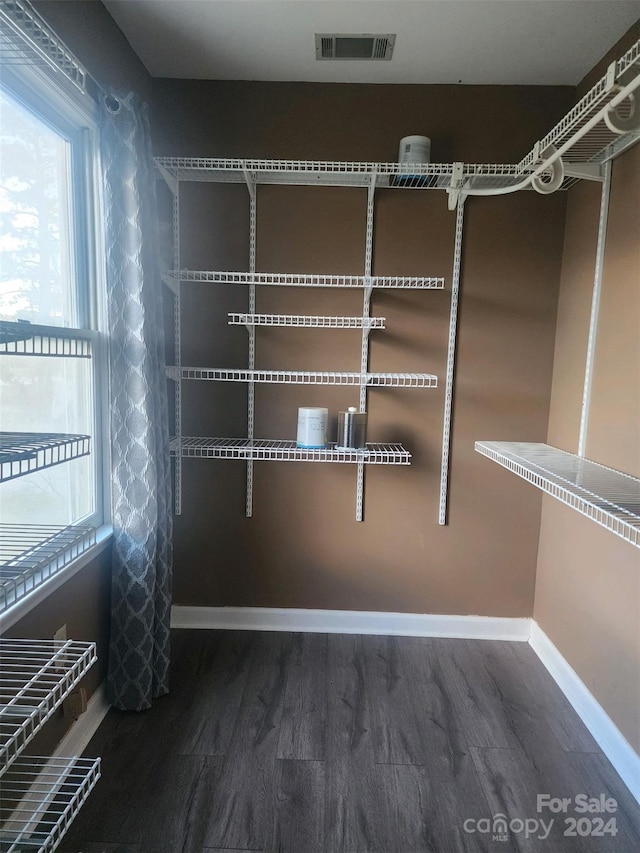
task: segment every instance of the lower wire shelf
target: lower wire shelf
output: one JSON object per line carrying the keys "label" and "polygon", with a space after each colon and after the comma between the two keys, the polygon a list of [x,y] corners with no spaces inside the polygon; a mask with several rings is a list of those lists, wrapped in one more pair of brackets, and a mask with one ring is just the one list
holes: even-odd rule
{"label": "lower wire shelf", "polygon": [[95,528],[83,525],[59,526],[29,524],[0,524],[0,614],[9,607],[19,601],[95,544],[96,540]]}
{"label": "lower wire shelf", "polygon": [[0,781],[0,850],[4,853],[48,853],[56,848],[100,777],[100,759],[33,757],[29,756],[17,759]]}
{"label": "lower wire shelf", "polygon": [[184,458],[205,458],[277,461],[350,463],[410,465],[411,455],[401,444],[390,443],[368,443],[367,448],[362,450],[339,448],[333,443],[324,448],[313,449],[297,447],[296,441],[282,440],[184,437],[172,439],[171,451],[174,456],[180,455]]}
{"label": "lower wire shelf", "polygon": [[8,639],[0,639],[0,778],[4,775],[27,745],[68,695],[97,659],[95,643],[72,641]]}
{"label": "lower wire shelf", "polygon": [[478,441],[475,445],[475,450],[499,464],[563,503],[579,512],[622,538],[636,547],[640,547],[640,479],[576,455],[542,443],[491,441]]}

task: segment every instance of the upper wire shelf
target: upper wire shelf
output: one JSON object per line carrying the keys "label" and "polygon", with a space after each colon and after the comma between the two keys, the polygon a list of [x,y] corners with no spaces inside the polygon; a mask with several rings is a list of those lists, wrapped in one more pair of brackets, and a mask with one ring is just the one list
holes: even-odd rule
{"label": "upper wire shelf", "polygon": [[[288,160],[163,157],[156,158],[156,166],[172,192],[176,193],[178,181],[233,182],[255,184],[276,184],[443,189],[452,193],[449,206],[455,206],[460,193],[491,194],[492,190],[505,192],[530,188],[534,174],[553,178],[556,159],[561,157],[567,166],[579,164],[598,165],[617,156],[640,137],[640,124],[632,119],[638,115],[633,93],[640,84],[640,40],[624,56],[610,66],[605,74],[565,117],[516,164],[420,163],[354,162]],[[560,176],[557,187],[567,188],[586,173],[575,172]],[[534,187],[542,192],[552,192],[543,182]],[[602,177],[597,171],[591,177]]]}
{"label": "upper wire shelf", "polygon": [[49,525],[21,524],[1,524],[0,529],[0,613],[26,596],[96,543],[96,533],[94,528],[81,525],[74,525],[61,528]]}
{"label": "upper wire shelf", "polygon": [[640,548],[640,479],[543,443],[502,442],[478,441],[475,445],[476,450],[622,538]]}
{"label": "upper wire shelf", "polygon": [[268,461],[320,462],[410,465],[411,454],[400,444],[378,443],[367,443],[366,449],[337,448],[335,444],[331,444],[324,448],[302,448],[297,446],[295,441],[284,440],[212,438],[200,437],[182,437],[171,440],[171,449],[173,454],[188,458],[207,458]]}
{"label": "upper wire shelf", "polygon": [[24,355],[52,357],[91,358],[92,352],[92,333],[71,329],[62,328],[58,329],[47,326],[36,325],[26,322],[20,322],[0,321],[0,355]]}
{"label": "upper wire shelf", "polygon": [[21,0],[4,0],[0,6],[0,60],[3,65],[27,65],[48,68],[61,73],[83,93],[86,89],[86,72],[83,66],[30,4]]}
{"label": "upper wire shelf", "polygon": [[385,329],[385,317],[370,318],[350,316],[323,316],[301,315],[254,314],[244,313],[229,313],[229,325],[277,327],[331,328],[336,329]]}
{"label": "upper wire shelf", "polygon": [[176,270],[164,273],[164,280],[171,283],[184,282],[205,282],[219,284],[254,285],[333,288],[416,289],[442,289],[446,286],[444,277],[378,276],[372,276],[315,274],[214,271]]}
{"label": "upper wire shelf", "polygon": [[50,853],[57,848],[67,829],[76,816],[100,777],[100,758],[59,757],[53,758],[28,755],[17,760],[7,775],[1,780],[0,813],[0,849],[5,853]]}
{"label": "upper wire shelf", "polygon": [[0,483],[31,473],[90,454],[90,436],[72,434],[0,432]]}
{"label": "upper wire shelf", "polygon": [[63,701],[96,660],[95,644],[72,641],[53,641],[2,639],[0,643],[0,777]]}
{"label": "upper wire shelf", "polygon": [[358,386],[364,384],[370,387],[425,388],[437,388],[437,376],[424,373],[372,373],[313,371],[280,371],[171,366],[166,369],[168,377],[175,380],[181,379],[284,384],[325,385]]}

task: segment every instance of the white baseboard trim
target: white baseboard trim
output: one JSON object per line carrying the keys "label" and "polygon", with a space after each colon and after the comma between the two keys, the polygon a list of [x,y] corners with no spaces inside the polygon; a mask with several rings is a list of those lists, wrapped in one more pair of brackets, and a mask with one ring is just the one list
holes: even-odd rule
{"label": "white baseboard trim", "polygon": [[512,618],[383,612],[247,607],[195,607],[173,605],[171,613],[171,627],[175,628],[345,633],[405,636],[527,641],[530,636],[530,618]]}
{"label": "white baseboard trim", "polygon": [[60,742],[54,753],[53,758],[72,756],[80,756],[84,751],[112,705],[107,702],[105,686],[102,682],[87,702],[87,709],[74,723]]}
{"label": "white baseboard trim", "polygon": [[636,800],[640,803],[640,758],[577,674],[537,623],[532,620],[529,643],[579,716]]}

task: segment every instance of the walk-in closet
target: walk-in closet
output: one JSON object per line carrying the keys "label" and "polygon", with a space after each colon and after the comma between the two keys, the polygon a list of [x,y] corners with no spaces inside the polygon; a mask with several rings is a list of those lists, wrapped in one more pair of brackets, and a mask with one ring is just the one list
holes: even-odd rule
{"label": "walk-in closet", "polygon": [[640,0],[471,0],[179,0],[0,0],[0,852],[5,853],[517,853],[638,853],[640,833]]}

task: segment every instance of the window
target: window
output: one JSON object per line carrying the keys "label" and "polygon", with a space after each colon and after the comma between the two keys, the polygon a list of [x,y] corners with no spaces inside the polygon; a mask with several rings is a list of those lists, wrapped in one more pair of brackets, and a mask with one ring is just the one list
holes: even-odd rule
{"label": "window", "polygon": [[[43,444],[56,450],[41,452],[28,475],[3,469],[9,479],[0,485],[0,514],[13,542],[16,530],[26,529],[31,550],[37,525],[49,543],[55,530],[79,525],[98,526],[105,522],[103,429],[105,413],[104,343],[99,331],[101,325],[100,274],[96,249],[99,221],[95,199],[97,152],[95,125],[85,110],[70,105],[67,97],[41,91],[16,76],[4,74],[0,92],[0,424],[6,442]],[[0,544],[0,562],[7,558]]]}

